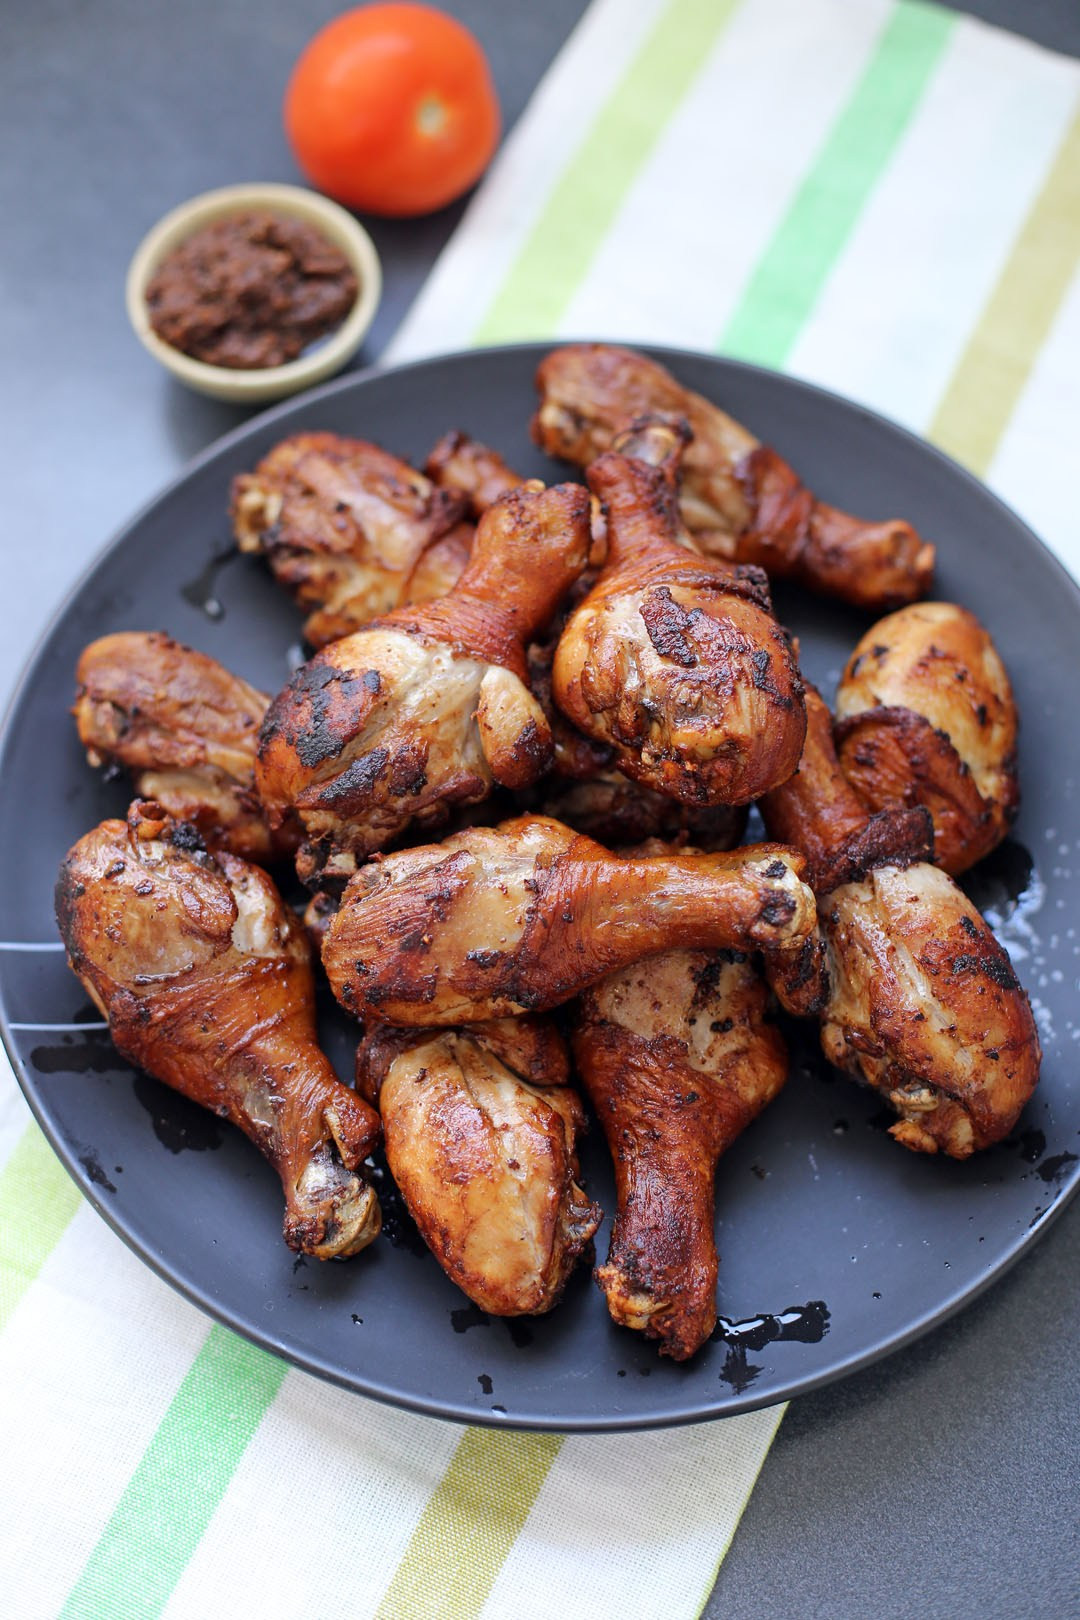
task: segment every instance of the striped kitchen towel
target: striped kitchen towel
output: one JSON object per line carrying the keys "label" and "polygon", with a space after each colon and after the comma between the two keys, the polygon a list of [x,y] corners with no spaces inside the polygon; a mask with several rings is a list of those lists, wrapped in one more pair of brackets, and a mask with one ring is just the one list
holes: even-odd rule
{"label": "striped kitchen towel", "polygon": [[[788,370],[842,391],[923,432],[991,482],[1078,572],[1080,549],[1071,484],[1080,375],[1080,66],[959,15],[905,0],[595,0],[506,145],[394,344],[391,359],[505,339],[585,335],[714,349]],[[556,1611],[565,1620],[683,1620],[701,1610],[780,1417],[777,1410],[669,1432],[605,1437],[501,1434],[458,1427],[381,1407],[316,1382],[208,1322],[137,1262],[77,1196],[5,1074],[0,1085],[0,1547],[4,1611],[25,1620],[197,1620],[251,1609],[263,1619],[526,1620]]]}
{"label": "striped kitchen towel", "polygon": [[928,437],[989,482],[1079,574],[1080,534],[1074,495],[1080,369],[1080,65],[942,7],[900,0],[597,0],[536,95],[392,345],[387,358],[401,360],[453,347],[537,338],[602,337],[709,350],[790,372],[854,398]]}

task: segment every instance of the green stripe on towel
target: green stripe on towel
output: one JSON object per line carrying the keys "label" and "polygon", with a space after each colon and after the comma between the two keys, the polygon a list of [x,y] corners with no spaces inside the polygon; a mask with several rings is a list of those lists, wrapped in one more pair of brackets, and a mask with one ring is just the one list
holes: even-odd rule
{"label": "green stripe on towel", "polygon": [[598,116],[578,151],[558,182],[472,342],[481,345],[553,333],[611,227],[632,184],[736,8],[736,0],[669,0],[643,45]]}
{"label": "green stripe on towel", "polygon": [[275,1397],[287,1370],[285,1364],[215,1323],[177,1391],[61,1611],[60,1620],[156,1620],[210,1523],[246,1448]]}
{"label": "green stripe on towel", "polygon": [[955,16],[935,7],[907,2],[897,6],[873,55],[765,251],[717,346],[727,355],[780,369],[784,365],[863,209],[915,113],[956,21]]}
{"label": "green stripe on towel", "polygon": [[47,1143],[36,1123],[29,1123],[0,1174],[0,1331],[5,1327],[22,1296],[38,1274],[81,1205],[81,1194]]}

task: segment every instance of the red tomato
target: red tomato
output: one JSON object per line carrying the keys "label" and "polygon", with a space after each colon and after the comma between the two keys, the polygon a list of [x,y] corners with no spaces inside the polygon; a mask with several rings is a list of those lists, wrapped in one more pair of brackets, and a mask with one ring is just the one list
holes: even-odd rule
{"label": "red tomato", "polygon": [[298,60],[287,87],[284,108],[285,129],[300,168],[315,187],[357,210],[399,216],[427,213],[454,200],[480,177],[494,153],[500,133],[499,107],[485,54],[472,34],[460,22],[425,4],[379,3],[354,9],[333,20],[313,38]]}

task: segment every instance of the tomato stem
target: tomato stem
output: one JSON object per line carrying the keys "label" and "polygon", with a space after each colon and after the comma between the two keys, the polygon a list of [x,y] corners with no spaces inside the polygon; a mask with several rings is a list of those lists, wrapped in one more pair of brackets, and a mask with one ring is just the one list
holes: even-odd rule
{"label": "tomato stem", "polygon": [[435,95],[430,94],[418,104],[416,116],[417,129],[425,136],[434,137],[440,134],[448,121],[446,104]]}

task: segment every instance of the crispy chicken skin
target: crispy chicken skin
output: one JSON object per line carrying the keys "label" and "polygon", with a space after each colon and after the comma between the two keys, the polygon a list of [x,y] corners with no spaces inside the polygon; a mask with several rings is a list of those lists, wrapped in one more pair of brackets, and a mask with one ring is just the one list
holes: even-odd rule
{"label": "crispy chicken skin", "polygon": [[602,1214],[579,1187],[575,1139],[585,1123],[581,1103],[570,1086],[566,1047],[552,1025],[536,1019],[509,1019],[462,1029],[401,1031],[378,1028],[363,1041],[357,1055],[358,1084],[380,1108],[388,1166],[424,1239],[451,1280],[480,1308],[496,1316],[543,1313],[555,1305],[575,1264],[589,1248]]}
{"label": "crispy chicken skin", "polygon": [[456,807],[479,803],[498,785],[519,790],[538,780],[551,761],[551,733],[543,712],[527,683],[525,643],[554,611],[560,597],[585,566],[589,543],[588,495],[576,484],[547,489],[531,483],[502,497],[482,518],[471,563],[450,595],[420,607],[401,609],[325,649],[300,670],[271,706],[260,734],[256,784],[273,822],[296,810],[307,836],[297,864],[304,881],[340,879],[355,867],[356,858],[383,848],[413,823],[430,827]]}
{"label": "crispy chicken skin", "polygon": [[614,448],[589,465],[587,478],[607,515],[608,558],[595,587],[571,615],[554,657],[553,692],[558,706],[588,737],[612,747],[618,768],[638,782],[693,805],[746,804],[795,771],[805,731],[801,684],[788,637],[772,616],[764,576],[757,570],[736,570],[698,557],[684,541],[674,486],[686,427],[651,418],[615,440]]}
{"label": "crispy chicken skin", "polygon": [[925,862],[902,868],[887,866],[872,870],[862,882],[844,884],[822,901],[822,925],[829,951],[832,992],[822,1027],[822,1048],[832,1064],[862,1077],[883,1094],[900,1117],[890,1133],[908,1149],[963,1158],[1008,1136],[1037,1083],[1042,1052],[1027,996],[983,918],[948,875]]}
{"label": "crispy chicken skin", "polygon": [[62,864],[56,895],[57,918],[71,966],[107,1020],[115,1046],[127,1060],[243,1129],[278,1172],[285,1194],[284,1236],[290,1247],[321,1259],[354,1254],[376,1237],[381,1223],[378,1200],[359,1169],[379,1137],[378,1116],[355,1092],[340,1083],[316,1042],[313,981],[309,948],[301,927],[264,872],[232,855],[208,856],[190,826],[174,821],[159,804],[135,800],[126,821],[105,821],[74,845]]}
{"label": "crispy chicken skin", "polygon": [[807,851],[818,900],[831,986],[822,1024],[822,1047],[828,1060],[879,1090],[900,1116],[891,1133],[907,1148],[962,1158],[1007,1136],[1037,1083],[1042,1054],[1028,999],[990,928],[949,876],[922,858],[933,846],[926,808],[868,813],[838,768],[827,707],[815,692],[808,692],[808,742],[798,774],[761,803],[769,833],[790,838]]}
{"label": "crispy chicken skin", "polygon": [[437,844],[397,852],[361,869],[351,881],[323,940],[323,961],[336,998],[353,1015],[411,1027],[456,1025],[556,1007],[607,974],[653,953],[687,946],[770,951],[795,948],[815,931],[814,896],[801,880],[802,857],[778,845],[761,845],[713,855],[621,858],[556,821],[524,816],[494,828],[473,828]]}
{"label": "crispy chicken skin", "polygon": [[102,637],[83,650],[76,670],[77,692],[72,712],[91,766],[122,765],[130,772],[136,794],[160,802],[176,819],[194,824],[208,847],[224,849],[245,859],[265,862],[294,852],[299,830],[291,817],[271,831],[254,786],[257,734],[270,699],[208,656],[159,633],[124,632]]}
{"label": "crispy chicken skin", "polygon": [[[325,432],[294,435],[275,446],[252,473],[238,475],[232,486],[230,513],[239,550],[265,555],[275,576],[308,614],[303,634],[317,648],[359,628],[377,616],[415,598],[413,576],[422,571],[428,577],[417,587],[422,598],[432,595],[432,574],[441,586],[467,560],[472,530],[460,522],[467,506],[465,496],[437,486],[405,462],[373,444]],[[424,561],[426,551],[438,542],[438,560]]]}
{"label": "crispy chicken skin", "polygon": [[778,1031],[766,1021],[767,989],[742,952],[674,951],[650,958],[602,980],[583,994],[571,1039],[577,1067],[611,1150],[616,1174],[617,1208],[607,1260],[595,1273],[614,1321],[660,1340],[661,1353],[680,1361],[693,1355],[715,1327],[718,1261],[714,1233],[715,1163],[752,1119],[779,1091],[787,1076],[786,1050]]}
{"label": "crispy chicken skin", "polygon": [[451,431],[443,436],[433,448],[425,463],[425,474],[437,485],[467,498],[472,515],[477,518],[502,495],[526,481],[511,468],[497,451],[459,431]]}
{"label": "crispy chicken skin", "polygon": [[[563,822],[608,846],[636,845],[654,837],[668,843],[688,840],[708,852],[735,847],[741,841],[747,818],[746,806],[687,804],[630,779],[614,765],[614,748],[584,735],[556,707],[551,689],[551,672],[558,639],[569,615],[564,605],[556,631],[528,648],[529,681],[548,720],[553,736],[553,766],[531,794],[529,808]],[[589,591],[581,585],[595,576],[586,573],[569,594],[571,602],[580,590],[580,601]]]}
{"label": "crispy chicken skin", "polygon": [[809,862],[808,881],[818,894],[827,894],[840,883],[861,877],[873,865],[933,858],[933,831],[927,812],[922,808],[887,810],[872,814],[860,802],[839,765],[833,739],[832,716],[817,690],[807,681],[805,695],[808,728],[798,770],[787,782],[764,797],[759,807],[770,836],[801,850]]}
{"label": "crispy chicken skin", "polygon": [[694,437],[684,459],[681,504],[684,521],[704,554],[725,560],[759,564],[777,578],[786,577],[859,606],[881,610],[917,599],[928,591],[933,571],[934,551],[906,522],[865,523],[814,498],[782,458],[708,400],[681,386],[664,367],[631,350],[603,344],[572,344],[551,352],[538,368],[537,385],[541,403],[533,422],[533,437],[548,454],[585,467],[610,448],[616,435],[642,415],[661,413],[686,418]]}
{"label": "crispy chicken skin", "polygon": [[934,818],[935,861],[952,875],[960,874],[992,850],[1006,834],[1020,806],[1016,756],[1018,719],[1009,679],[989,634],[971,613],[955,604],[931,602],[905,608],[876,623],[860,641],[846,667],[837,691],[837,739],[840,765],[863,803],[873,810],[925,804]]}

